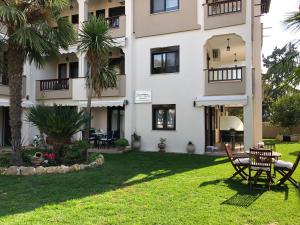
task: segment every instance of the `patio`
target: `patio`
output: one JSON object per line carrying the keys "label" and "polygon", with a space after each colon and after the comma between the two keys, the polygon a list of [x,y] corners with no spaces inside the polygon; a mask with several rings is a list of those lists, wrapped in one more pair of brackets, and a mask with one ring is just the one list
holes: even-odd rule
{"label": "patio", "polygon": [[[300,217],[299,212],[300,192],[289,183],[280,188],[276,187],[267,192],[257,191],[249,192],[249,187],[247,183],[239,179],[227,180],[234,171],[226,157],[201,156],[176,154],[146,153],[133,152],[125,154],[105,155],[106,162],[103,168],[93,169],[77,173],[54,175],[48,175],[40,177],[0,177],[0,224],[232,224],[298,224]],[[292,143],[288,144],[278,144],[276,150],[282,154],[284,160],[293,162],[300,148],[300,144]],[[299,167],[295,175],[296,180],[300,180],[300,172]]]}

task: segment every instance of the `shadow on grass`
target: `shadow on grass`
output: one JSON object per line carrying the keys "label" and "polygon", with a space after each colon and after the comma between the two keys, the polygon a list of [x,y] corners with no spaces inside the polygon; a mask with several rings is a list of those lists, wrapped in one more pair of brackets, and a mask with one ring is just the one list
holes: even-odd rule
{"label": "shadow on grass", "polygon": [[261,192],[245,193],[237,193],[222,203],[223,204],[231,205],[235,206],[242,207],[246,208],[252,205],[258,198],[262,196],[264,192],[262,190]]}
{"label": "shadow on grass", "polygon": [[[212,185],[216,185],[225,186],[232,190],[236,191],[237,193],[227,199],[223,202],[222,201],[221,205],[232,205],[234,206],[246,208],[250,206],[263,195],[266,191],[267,190],[258,189],[254,189],[250,191],[248,183],[246,181],[239,179],[218,179],[216,180],[215,180],[204,182],[199,185],[199,187],[202,187]],[[272,186],[271,191],[276,192],[284,193],[284,200],[287,200],[289,196],[289,188],[286,184],[281,186]],[[300,198],[300,189],[295,189],[297,190],[298,194]]]}
{"label": "shadow on grass", "polygon": [[202,156],[194,156],[178,154],[142,153],[128,153],[120,155],[105,155],[105,163],[103,167],[79,172],[75,173],[39,176],[25,177],[10,177],[0,176],[0,216],[12,215],[18,213],[24,213],[46,205],[57,204],[70,200],[83,198],[92,195],[99,194],[150,181],[197,169],[212,167],[228,161],[222,158]]}

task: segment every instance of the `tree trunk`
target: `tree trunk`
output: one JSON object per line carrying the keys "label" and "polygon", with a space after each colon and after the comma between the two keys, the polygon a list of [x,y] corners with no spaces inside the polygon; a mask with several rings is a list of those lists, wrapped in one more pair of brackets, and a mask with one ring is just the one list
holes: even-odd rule
{"label": "tree trunk", "polygon": [[88,90],[88,95],[87,106],[85,111],[86,115],[90,118],[87,124],[86,125],[84,135],[84,140],[88,143],[89,143],[89,139],[91,126],[91,103],[93,91],[92,84],[91,71],[89,68],[88,75],[88,82],[89,82],[87,86]]}
{"label": "tree trunk", "polygon": [[8,73],[10,93],[10,105],[9,112],[10,116],[11,136],[12,153],[11,162],[14,165],[22,165],[22,146],[21,139],[22,117],[22,82],[24,59],[24,54],[23,49],[12,43],[8,43],[8,51],[7,55],[8,59]]}

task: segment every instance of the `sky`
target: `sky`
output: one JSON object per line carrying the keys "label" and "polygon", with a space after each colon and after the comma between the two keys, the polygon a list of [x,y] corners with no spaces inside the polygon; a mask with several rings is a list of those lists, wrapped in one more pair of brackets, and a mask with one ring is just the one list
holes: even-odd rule
{"label": "sky", "polygon": [[268,36],[264,38],[263,49],[262,51],[265,56],[267,56],[271,54],[273,50],[276,46],[283,47],[285,44],[298,38],[299,41],[300,33],[298,32],[297,34],[290,31],[285,30],[283,23],[284,19],[287,17],[288,13],[298,11],[300,2],[300,0],[272,0],[271,3],[270,12],[262,17],[262,21],[264,24],[264,28],[272,27],[269,29],[264,29],[264,36]]}

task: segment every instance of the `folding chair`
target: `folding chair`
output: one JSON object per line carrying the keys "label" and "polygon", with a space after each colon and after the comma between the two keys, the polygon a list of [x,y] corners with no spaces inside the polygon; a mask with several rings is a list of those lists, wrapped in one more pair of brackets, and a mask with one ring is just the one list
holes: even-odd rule
{"label": "folding chair", "polygon": [[277,185],[281,185],[285,183],[286,181],[290,181],[295,187],[299,188],[300,186],[299,184],[292,176],[296,169],[299,163],[300,159],[300,151],[293,165],[291,162],[287,162],[282,160],[275,160],[274,164],[274,168],[278,173],[282,175],[282,178],[278,181]]}
{"label": "folding chair", "polygon": [[[272,151],[270,150],[260,150],[251,148],[250,151],[249,175],[249,179],[248,181],[250,186],[250,190],[252,190],[252,185],[255,185],[260,177],[261,177],[264,172],[266,175],[266,183],[268,186],[269,191],[272,181],[273,181],[271,171],[272,173]],[[253,176],[252,177],[252,172],[256,172],[257,173]]]}
{"label": "folding chair", "polygon": [[231,149],[228,144],[225,144],[224,147],[229,160],[230,161],[232,165],[235,170],[235,173],[229,178],[231,179],[238,175],[240,175],[243,179],[247,180],[247,176],[248,176],[246,172],[244,171],[248,168],[249,164],[249,157],[244,157],[234,156]]}

